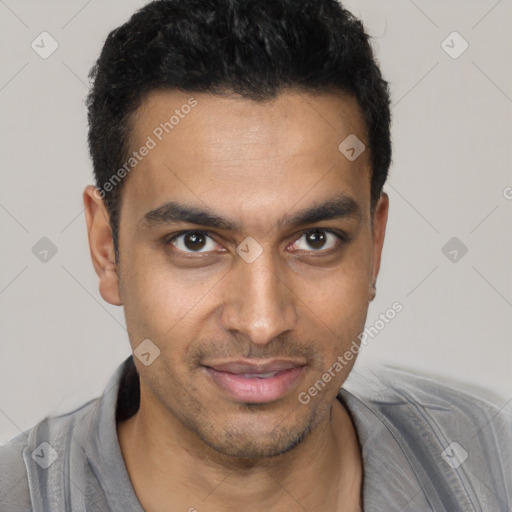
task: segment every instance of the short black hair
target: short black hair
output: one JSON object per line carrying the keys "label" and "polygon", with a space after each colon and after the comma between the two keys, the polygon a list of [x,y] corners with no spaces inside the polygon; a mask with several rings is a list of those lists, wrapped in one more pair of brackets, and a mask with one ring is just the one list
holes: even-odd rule
{"label": "short black hair", "polygon": [[88,141],[96,182],[109,214],[116,256],[118,260],[118,235],[122,182],[104,187],[130,156],[131,118],[143,101],[152,91],[172,89],[192,93],[234,94],[256,101],[271,100],[286,89],[317,93],[339,91],[355,97],[363,115],[367,133],[372,174],[371,185],[371,203],[373,209],[381,194],[391,162],[390,124],[391,120],[388,84],[383,78],[362,22],[335,0],[158,0],[149,3],[139,10],[125,23],[109,34],[98,59],[89,75],[93,83],[87,99],[89,128]]}

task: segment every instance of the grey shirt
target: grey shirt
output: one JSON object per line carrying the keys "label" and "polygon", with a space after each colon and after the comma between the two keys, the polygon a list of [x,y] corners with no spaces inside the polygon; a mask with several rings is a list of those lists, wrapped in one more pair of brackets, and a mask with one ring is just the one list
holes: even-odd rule
{"label": "grey shirt", "polygon": [[[425,511],[444,512],[472,511],[504,512],[512,510],[512,417],[510,403],[501,409],[450,387],[400,371],[382,368],[377,371],[360,374],[354,371],[338,396],[352,416],[362,449],[364,473],[363,498],[365,512],[421,512]],[[0,448],[0,512],[95,511],[144,512],[133,489],[122,455],[117,437],[116,422],[129,417],[137,411],[139,400],[139,382],[132,355],[119,366],[110,379],[102,396],[65,415],[46,418]],[[191,503],[198,510],[207,510],[207,503]]]}

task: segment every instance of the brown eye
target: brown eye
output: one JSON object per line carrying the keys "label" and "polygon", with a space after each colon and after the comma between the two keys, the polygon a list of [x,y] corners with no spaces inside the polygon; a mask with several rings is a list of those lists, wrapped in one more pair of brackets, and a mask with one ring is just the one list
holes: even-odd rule
{"label": "brown eye", "polygon": [[197,231],[188,231],[175,236],[169,242],[179,250],[185,252],[190,253],[197,252],[195,253],[213,251],[219,246],[205,232]]}
{"label": "brown eye", "polygon": [[341,247],[346,240],[346,238],[342,235],[330,230],[317,228],[318,229],[313,229],[303,232],[300,237],[295,240],[291,247],[292,252],[297,251],[327,253],[337,247]]}
{"label": "brown eye", "polygon": [[193,250],[199,250],[203,248],[206,242],[205,237],[203,234],[196,232],[192,233],[184,235],[184,244],[188,249]]}
{"label": "brown eye", "polygon": [[306,234],[306,241],[311,248],[316,249],[321,249],[325,243],[327,239],[325,232],[320,231],[316,230]]}

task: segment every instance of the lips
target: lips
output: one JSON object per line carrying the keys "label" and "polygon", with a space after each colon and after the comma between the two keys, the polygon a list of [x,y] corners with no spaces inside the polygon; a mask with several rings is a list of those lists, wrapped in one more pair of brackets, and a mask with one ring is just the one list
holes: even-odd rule
{"label": "lips", "polygon": [[219,389],[230,398],[240,402],[251,403],[267,403],[277,400],[287,394],[296,385],[302,374],[305,363],[301,361],[284,360],[280,359],[262,362],[234,361],[211,363],[203,365],[208,375]]}
{"label": "lips", "polygon": [[205,365],[219,372],[225,372],[238,375],[243,374],[248,374],[253,375],[257,374],[274,373],[299,367],[304,366],[304,363],[284,360],[273,360],[264,363],[262,362],[258,363],[238,361],[232,362],[216,363]]}

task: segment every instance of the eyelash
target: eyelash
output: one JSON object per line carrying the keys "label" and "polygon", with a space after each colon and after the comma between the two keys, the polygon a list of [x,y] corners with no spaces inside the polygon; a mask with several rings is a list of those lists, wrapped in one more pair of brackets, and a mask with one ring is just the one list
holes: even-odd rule
{"label": "eyelash", "polygon": [[[313,254],[328,255],[340,249],[339,244],[345,244],[350,241],[350,237],[345,233],[341,231],[324,228],[310,228],[299,233],[299,236],[291,243],[295,243],[303,237],[303,236],[317,231],[334,235],[338,240],[337,246],[326,250],[321,249],[308,251],[306,251]],[[182,236],[193,233],[198,233],[206,236],[215,241],[210,232],[199,230],[184,230],[167,237],[164,242],[165,246],[172,245],[172,242]],[[203,257],[209,255],[211,251],[201,252],[186,252],[179,249],[174,249],[178,252],[189,257]],[[297,250],[299,253],[301,250]]]}

